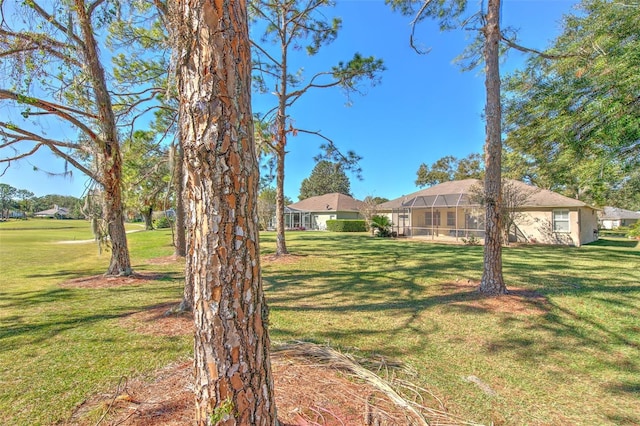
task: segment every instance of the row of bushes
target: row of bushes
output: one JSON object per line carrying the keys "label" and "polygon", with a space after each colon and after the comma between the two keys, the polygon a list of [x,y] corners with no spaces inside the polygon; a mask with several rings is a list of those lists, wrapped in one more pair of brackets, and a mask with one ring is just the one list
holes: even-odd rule
{"label": "row of bushes", "polygon": [[340,219],[338,220],[327,220],[326,222],[327,230],[335,232],[366,232],[366,227],[365,220],[350,220]]}

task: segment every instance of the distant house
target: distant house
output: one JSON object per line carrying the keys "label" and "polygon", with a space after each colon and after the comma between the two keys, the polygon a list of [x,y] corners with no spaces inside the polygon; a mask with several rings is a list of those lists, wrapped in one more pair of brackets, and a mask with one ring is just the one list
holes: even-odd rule
{"label": "distant house", "polygon": [[341,193],[331,193],[323,195],[312,197],[303,200],[289,205],[285,208],[285,227],[291,229],[302,229],[325,230],[327,220],[338,219],[363,219],[359,212],[363,204],[363,202]]}
{"label": "distant house", "polygon": [[[481,184],[480,180],[469,179],[447,182],[427,188],[379,205],[377,211],[388,216],[394,224],[394,230],[399,235],[414,237],[420,236],[435,239],[456,239],[472,236],[483,238],[485,214],[483,206],[477,201],[474,193]],[[522,200],[514,211],[514,225],[510,231],[509,240],[513,241],[549,244],[558,244],[579,246],[596,240],[598,227],[597,210],[580,201],[546,190],[534,187],[518,181],[509,181],[511,187],[522,196]]]}
{"label": "distant house", "polygon": [[55,205],[52,209],[41,211],[34,213],[34,217],[47,218],[67,218],[69,215],[69,209],[62,207],[57,206],[59,205]]}
{"label": "distant house", "polygon": [[629,226],[636,223],[640,220],[640,212],[636,212],[615,207],[605,206],[601,212],[599,212],[599,223],[601,228],[608,229],[615,229],[622,226]]}

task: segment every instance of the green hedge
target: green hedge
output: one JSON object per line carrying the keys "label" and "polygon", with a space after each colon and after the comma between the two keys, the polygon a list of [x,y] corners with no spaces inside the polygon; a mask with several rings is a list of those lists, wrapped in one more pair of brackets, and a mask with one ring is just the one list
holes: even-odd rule
{"label": "green hedge", "polygon": [[366,227],[365,220],[356,219],[352,220],[326,220],[327,230],[335,232],[366,232]]}

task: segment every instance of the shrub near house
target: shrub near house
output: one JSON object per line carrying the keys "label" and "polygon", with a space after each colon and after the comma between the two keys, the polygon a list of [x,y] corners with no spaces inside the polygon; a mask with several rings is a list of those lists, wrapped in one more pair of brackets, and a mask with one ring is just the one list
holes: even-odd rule
{"label": "shrub near house", "polygon": [[355,220],[346,220],[339,219],[335,220],[327,220],[326,222],[327,230],[334,232],[366,232],[366,225],[364,220],[357,219]]}

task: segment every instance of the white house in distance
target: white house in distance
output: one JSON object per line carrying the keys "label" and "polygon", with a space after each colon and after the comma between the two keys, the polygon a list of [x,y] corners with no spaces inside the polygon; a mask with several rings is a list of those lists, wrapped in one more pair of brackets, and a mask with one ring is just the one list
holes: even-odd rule
{"label": "white house in distance", "polygon": [[605,206],[601,212],[599,212],[599,222],[601,227],[608,230],[615,229],[621,226],[629,226],[634,224],[640,220],[640,212],[636,212],[615,207]]}
{"label": "white house in distance", "polygon": [[339,193],[331,193],[323,195],[312,197],[303,200],[289,205],[285,208],[285,227],[291,229],[302,229],[325,230],[327,220],[340,219],[362,219],[359,212],[364,203],[347,195]]}
{"label": "white house in distance", "polygon": [[45,210],[34,213],[34,217],[47,218],[63,218],[69,216],[69,210],[64,207],[59,207],[58,205],[54,205],[52,209]]}
{"label": "white house in distance", "polygon": [[[394,230],[399,235],[414,237],[418,236],[434,238],[457,239],[471,236],[484,237],[484,209],[476,200],[473,194],[482,183],[476,179],[445,182],[378,205],[378,214],[386,214],[394,224]],[[510,241],[579,246],[597,240],[598,218],[596,209],[578,200],[566,197],[551,191],[542,189],[517,181],[509,180],[510,186],[518,193],[524,195],[524,199],[515,210],[515,225],[509,237]]]}

